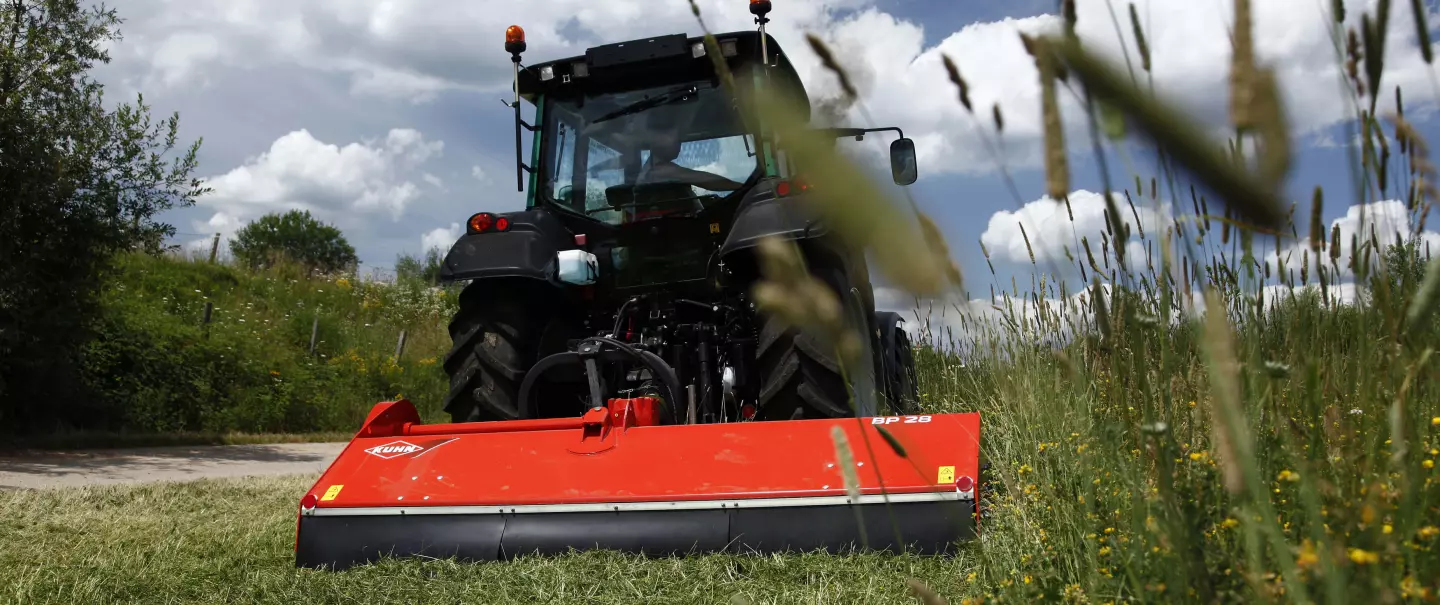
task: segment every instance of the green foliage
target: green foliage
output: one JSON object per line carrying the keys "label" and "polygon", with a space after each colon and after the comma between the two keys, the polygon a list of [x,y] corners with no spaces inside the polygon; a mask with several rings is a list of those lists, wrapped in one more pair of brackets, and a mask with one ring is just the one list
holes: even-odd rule
{"label": "green foliage", "polygon": [[76,388],[75,371],[80,348],[91,338],[96,311],[95,289],[111,255],[126,249],[156,250],[173,228],[153,220],[161,211],[189,205],[206,190],[192,177],[199,142],[177,151],[178,117],[154,124],[142,97],[111,110],[105,107],[102,87],[87,75],[93,64],[109,62],[102,46],[118,39],[118,17],[113,10],[85,7],[76,0],[11,0],[0,5],[0,45],[0,196],[6,207],[0,221],[0,309],[0,422],[10,429],[52,425],[57,419],[52,401],[77,401],[87,395]]}
{"label": "green foliage", "polygon": [[402,282],[414,282],[430,286],[440,285],[440,275],[444,259],[444,253],[437,248],[432,248],[426,251],[423,259],[407,254],[402,254],[397,257],[395,268],[398,280]]}
{"label": "green foliage", "polygon": [[271,213],[251,222],[239,231],[230,245],[235,257],[249,267],[266,269],[292,262],[303,268],[306,277],[352,272],[358,263],[354,248],[348,243],[339,229],[316,220],[308,211],[292,210],[282,214]]}
{"label": "green foliage", "polygon": [[[374,403],[400,396],[411,397],[424,413],[433,414],[448,384],[438,360],[449,344],[444,328],[455,297],[407,284],[357,283],[348,278],[302,280],[289,277],[295,269],[281,266],[262,271],[140,254],[126,254],[119,258],[102,293],[98,337],[87,344],[80,361],[81,379],[94,396],[67,406],[64,411],[80,429],[117,431],[292,432],[354,430]],[[395,360],[395,347],[401,330],[408,332],[404,352]],[[206,304],[212,304],[210,324],[203,323]],[[317,336],[315,354],[309,352],[312,328]]]}

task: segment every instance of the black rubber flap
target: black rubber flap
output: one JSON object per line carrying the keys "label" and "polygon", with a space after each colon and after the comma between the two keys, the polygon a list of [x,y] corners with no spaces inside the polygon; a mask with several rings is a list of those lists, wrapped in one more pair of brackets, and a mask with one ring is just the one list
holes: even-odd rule
{"label": "black rubber flap", "polygon": [[357,564],[373,562],[383,557],[415,557],[454,558],[470,561],[489,561],[497,558],[506,519],[497,515],[396,515],[367,516],[301,516],[295,564],[300,567],[315,567],[326,566],[338,570]]}
{"label": "black rubber flap", "polygon": [[932,502],[826,506],[770,507],[682,510],[468,515],[464,514],[301,517],[296,566],[341,569],[378,560],[381,556],[451,558],[468,562],[507,559],[530,554],[560,554],[575,550],[606,549],[658,557],[720,551],[747,554],[804,551],[843,552],[868,546],[869,550],[937,555],[950,554],[955,543],[975,536],[973,501],[942,501]]}
{"label": "black rubber flap", "polygon": [[509,517],[501,543],[502,555],[506,558],[534,553],[559,554],[568,552],[572,547],[578,550],[602,549],[644,553],[657,556],[681,555],[694,552],[709,552],[724,549],[728,540],[729,519],[724,509],[706,510],[560,513],[556,514],[522,514]]}
{"label": "black rubber flap", "polygon": [[736,509],[732,511],[731,530],[733,548],[742,553],[759,552],[822,550],[836,552],[865,547],[873,551],[906,552],[931,555],[948,553],[953,543],[974,536],[973,507],[971,502],[952,501],[948,502],[920,502],[864,505],[860,506],[821,506]]}

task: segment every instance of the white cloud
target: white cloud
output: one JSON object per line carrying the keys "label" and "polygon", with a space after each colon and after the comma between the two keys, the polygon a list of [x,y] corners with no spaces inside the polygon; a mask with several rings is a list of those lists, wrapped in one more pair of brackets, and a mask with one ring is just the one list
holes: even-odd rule
{"label": "white cloud", "polygon": [[421,251],[426,252],[435,248],[439,248],[443,255],[463,234],[463,227],[458,223],[452,223],[447,227],[442,227],[431,230],[421,236]]}
{"label": "white cloud", "polygon": [[[1386,200],[1363,205],[1353,205],[1347,209],[1346,215],[1330,222],[1323,236],[1325,248],[1319,252],[1320,259],[1310,247],[1311,241],[1309,233],[1302,233],[1302,239],[1278,252],[1272,251],[1264,256],[1264,261],[1272,271],[1279,271],[1282,260],[1287,273],[1293,271],[1299,284],[1302,264],[1308,264],[1308,281],[1313,282],[1318,279],[1318,270],[1322,262],[1329,272],[1338,268],[1340,279],[1351,279],[1355,273],[1349,268],[1355,253],[1355,240],[1363,246],[1372,239],[1382,252],[1390,245],[1410,241],[1414,236],[1410,213],[1402,201]],[[1440,254],[1440,233],[1430,230],[1423,230],[1417,235],[1422,256],[1428,247],[1431,254]],[[1331,268],[1330,247],[1333,230],[1338,227],[1340,237],[1339,257],[1334,261],[1335,267]],[[1372,252],[1371,266],[1378,266],[1379,258]]]}
{"label": "white cloud", "polygon": [[[117,56],[141,60],[165,82],[181,87],[213,64],[261,69],[274,64],[292,65],[348,77],[352,93],[420,102],[448,89],[508,93],[511,65],[501,45],[501,32],[511,23],[526,27],[529,63],[583,53],[587,46],[659,34],[700,32],[687,2],[639,3],[628,0],[541,0],[508,4],[502,12],[492,4],[439,0],[370,0],[356,3],[262,0],[136,0],[125,41],[117,45]],[[1040,129],[1038,75],[1017,33],[1056,31],[1061,21],[1053,15],[970,24],[956,32],[945,32],[937,46],[925,48],[923,27],[877,8],[875,0],[789,0],[775,4],[770,31],[787,49],[816,101],[835,96],[839,86],[804,43],[804,32],[815,32],[831,44],[862,94],[863,105],[880,125],[899,125],[916,140],[922,172],[992,172],[995,160],[961,107],[940,63],[941,52],[953,57],[970,86],[970,95],[983,126],[990,128],[990,107],[998,104],[1006,114],[1002,156],[1013,166],[1038,166]],[[1226,122],[1231,2],[1135,1],[1153,58],[1155,89],[1189,107],[1217,126]],[[1348,111],[1338,92],[1341,65],[1331,43],[1328,3],[1309,0],[1253,2],[1256,50],[1260,60],[1277,67],[1294,127],[1303,134],[1345,118]],[[1409,105],[1435,100],[1429,69],[1417,52],[1409,8],[1398,3],[1391,11],[1382,107],[1392,104],[1393,86],[1403,85]],[[1117,4],[1118,33],[1107,2],[1078,1],[1080,35],[1090,46],[1119,60],[1123,43],[1137,71],[1140,67],[1124,6]],[[751,30],[751,17],[738,0],[696,0],[711,31]],[[1085,153],[1089,148],[1074,97],[1061,89],[1074,152]],[[1347,26],[1356,24],[1371,0],[1345,0]],[[851,123],[861,123],[861,106],[849,113]]]}
{"label": "white cloud", "polygon": [[474,165],[471,169],[471,176],[476,180],[483,184],[487,184],[490,183],[490,178],[484,169],[478,165]]}
{"label": "white cloud", "polygon": [[204,232],[220,232],[227,238],[246,223],[265,214],[296,209],[309,211],[320,220],[353,227],[369,215],[379,214],[397,222],[407,207],[421,196],[420,188],[410,179],[420,177],[414,173],[443,150],[443,142],[426,140],[417,130],[392,129],[382,141],[360,141],[342,146],[317,140],[309,131],[303,129],[288,133],[274,141],[268,150],[225,173],[208,179],[206,184],[215,191],[197,201],[199,206],[213,209],[214,213],[208,220],[195,222],[193,227]]}
{"label": "white cloud", "polygon": [[[1087,240],[1096,263],[1104,263],[1105,252],[1102,237],[1107,232],[1106,207],[1104,194],[1078,189],[1069,195],[1069,209],[1065,203],[1046,196],[1026,204],[1018,211],[1000,211],[993,214],[981,238],[993,262],[1024,264],[1031,263],[1031,250],[1040,269],[1047,270],[1059,269],[1066,271],[1077,262],[1088,263],[1084,247]],[[1145,259],[1146,249],[1141,240],[1142,232],[1146,238],[1172,224],[1173,219],[1168,207],[1155,208],[1141,200],[1132,208],[1123,193],[1111,193],[1112,198],[1123,222],[1130,227],[1131,234],[1126,247],[1127,259]],[[1074,259],[1067,258],[1067,248]]]}

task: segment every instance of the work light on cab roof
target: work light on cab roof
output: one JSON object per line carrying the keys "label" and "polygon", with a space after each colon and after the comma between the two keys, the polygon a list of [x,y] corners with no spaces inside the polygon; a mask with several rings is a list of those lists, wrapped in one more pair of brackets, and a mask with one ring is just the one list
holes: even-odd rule
{"label": "work light on cab roof", "polygon": [[[482,561],[598,548],[661,555],[713,551],[749,553],[851,549],[943,554],[977,533],[984,509],[978,412],[928,414],[921,408],[912,347],[900,313],[877,310],[864,252],[837,238],[807,201],[834,184],[813,182],[806,160],[790,155],[773,122],[736,96],[793,100],[792,125],[834,142],[892,133],[890,159],[894,182],[905,187],[918,178],[914,145],[899,128],[812,127],[809,97],[790,57],[766,31],[771,0],[747,0],[756,28],[701,36],[676,33],[594,46],[579,55],[521,64],[528,45],[519,24],[505,29],[505,48],[513,65],[514,97],[502,100],[514,113],[518,189],[527,196],[523,211],[474,211],[438,269],[441,284],[467,282],[448,324],[452,344],[441,365],[451,381],[442,404],[450,423],[425,422],[416,406],[405,400],[377,403],[351,441],[298,503],[294,561],[300,566],[339,569],[392,556]],[[750,299],[760,277],[759,243],[773,237],[794,242],[807,271],[829,288],[862,349],[850,365]],[[837,459],[835,439],[848,441],[854,458]],[[472,191],[480,207],[492,207],[488,190]],[[533,124],[521,119],[521,101],[534,105]],[[528,152],[521,146],[524,129],[532,134]]]}

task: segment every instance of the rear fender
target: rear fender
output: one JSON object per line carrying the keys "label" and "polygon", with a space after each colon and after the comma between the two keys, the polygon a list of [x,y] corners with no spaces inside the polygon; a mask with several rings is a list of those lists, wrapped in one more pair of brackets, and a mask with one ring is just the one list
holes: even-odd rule
{"label": "rear fender", "polygon": [[504,232],[467,233],[456,242],[447,254],[441,269],[440,278],[443,283],[467,280],[519,277],[559,284],[556,280],[557,253],[562,250],[574,248],[574,236],[557,218],[540,208],[522,211],[496,214],[510,221],[510,228]]}
{"label": "rear fender", "polygon": [[823,237],[828,231],[820,221],[818,216],[808,208],[803,194],[792,195],[781,198],[775,195],[773,188],[778,181],[766,180],[760,182],[741,204],[720,251],[722,258],[735,252],[754,248],[764,239],[772,236],[788,240],[803,240]]}

